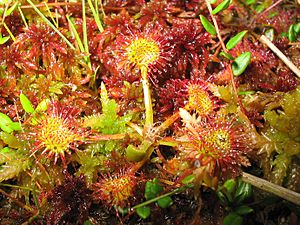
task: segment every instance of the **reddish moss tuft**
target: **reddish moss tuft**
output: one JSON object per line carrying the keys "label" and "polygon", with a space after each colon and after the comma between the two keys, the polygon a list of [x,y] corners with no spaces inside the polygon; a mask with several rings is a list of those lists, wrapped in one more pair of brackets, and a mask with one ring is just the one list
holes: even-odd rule
{"label": "reddish moss tuft", "polygon": [[160,102],[159,111],[162,113],[169,111],[174,112],[178,111],[179,108],[185,108],[189,110],[194,111],[200,116],[205,117],[209,116],[214,113],[220,106],[220,100],[210,92],[208,87],[208,83],[204,81],[199,79],[195,80],[191,80],[183,79],[185,80],[175,79],[170,79],[165,85],[165,87],[161,88],[158,93]]}

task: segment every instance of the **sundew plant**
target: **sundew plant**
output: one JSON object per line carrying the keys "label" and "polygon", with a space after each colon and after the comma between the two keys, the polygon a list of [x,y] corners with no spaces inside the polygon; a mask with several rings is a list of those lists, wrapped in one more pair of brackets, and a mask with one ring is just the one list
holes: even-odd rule
{"label": "sundew plant", "polygon": [[45,224],[49,225],[72,224],[218,224],[231,225],[254,224],[300,224],[300,57],[300,33],[299,2],[290,0],[268,1],[246,0],[195,0],[191,1],[171,0],[83,0],[79,1],[49,0],[44,1],[22,0],[0,0],[0,224]]}

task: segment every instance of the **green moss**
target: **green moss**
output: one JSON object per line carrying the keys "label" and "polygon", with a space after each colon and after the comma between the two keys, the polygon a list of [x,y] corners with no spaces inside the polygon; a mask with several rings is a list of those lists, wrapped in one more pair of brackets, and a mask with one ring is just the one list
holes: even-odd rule
{"label": "green moss", "polygon": [[299,156],[300,152],[300,89],[300,85],[297,89],[289,93],[286,93],[280,103],[280,108],[270,110],[266,110],[264,114],[264,118],[269,126],[264,133],[267,138],[269,139],[272,144],[273,148],[269,153],[272,152],[275,154],[275,159],[270,161],[272,170],[270,176],[271,181],[278,184],[282,184],[286,175],[293,157]]}

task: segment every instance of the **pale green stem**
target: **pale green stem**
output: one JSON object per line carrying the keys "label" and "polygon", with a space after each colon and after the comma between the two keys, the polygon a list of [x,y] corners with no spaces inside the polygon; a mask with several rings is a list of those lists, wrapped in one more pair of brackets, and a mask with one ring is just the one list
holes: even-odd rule
{"label": "pale green stem", "polygon": [[3,25],[8,33],[9,33],[10,36],[15,43],[16,39],[12,33],[9,28],[6,24],[7,23],[3,23]]}
{"label": "pale green stem", "polygon": [[146,119],[145,120],[145,127],[146,129],[152,127],[153,123],[153,113],[152,104],[151,93],[149,85],[148,76],[148,69],[146,66],[142,66],[141,69],[142,83],[144,96],[145,112]]}
{"label": "pale green stem", "polygon": [[97,7],[98,3],[99,2],[95,1],[96,9],[95,9],[91,0],[88,0],[88,3],[94,17],[96,23],[100,32],[103,32],[104,30],[103,26],[102,25],[101,21],[99,17],[99,13],[98,6]]}
{"label": "pale green stem", "polygon": [[50,17],[52,21],[55,25],[58,29],[58,24],[53,17],[51,13],[50,8],[49,8],[47,3],[45,2],[43,3],[45,4],[48,14],[49,12]]}
{"label": "pale green stem", "polygon": [[132,208],[132,209],[136,209],[140,207],[144,207],[145,206],[155,202],[158,200],[163,198],[169,196],[179,193],[187,189],[189,187],[183,186],[185,187],[181,187],[174,190],[165,194],[159,196],[144,202],[133,207]]}
{"label": "pale green stem", "polygon": [[66,17],[69,23],[70,28],[74,36],[78,46],[80,50],[80,52],[84,52],[85,50],[82,42],[77,31],[73,22],[69,16],[70,15],[66,15]]}
{"label": "pale green stem", "polygon": [[260,189],[278,196],[293,203],[297,205],[300,205],[300,193],[295,192],[291,190],[287,189],[283,187],[270,182],[247,173],[243,172],[242,176],[242,180],[245,182],[250,184]]}
{"label": "pale green stem", "polygon": [[28,25],[25,17],[22,11],[20,6],[18,6],[18,10],[24,23],[26,28],[28,29]]}
{"label": "pale green stem", "polygon": [[[86,15],[85,4],[85,0],[82,0],[82,15],[83,15],[82,17],[83,21],[82,25],[83,33],[83,42],[85,50],[86,53],[89,54],[89,48],[88,44],[87,29]],[[87,57],[85,57],[86,60],[90,69],[92,68],[90,58],[88,55]]]}

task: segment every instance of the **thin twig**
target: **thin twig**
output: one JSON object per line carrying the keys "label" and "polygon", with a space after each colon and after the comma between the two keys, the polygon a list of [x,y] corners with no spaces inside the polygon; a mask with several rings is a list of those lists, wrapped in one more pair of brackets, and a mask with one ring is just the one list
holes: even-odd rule
{"label": "thin twig", "polygon": [[268,192],[278,196],[293,203],[297,205],[300,205],[300,193],[295,192],[291,190],[287,189],[283,187],[270,182],[247,173],[244,172],[242,175],[242,180],[260,189]]}
{"label": "thin twig", "polygon": [[261,35],[258,39],[261,43],[266,44],[281,60],[297,75],[300,79],[300,71],[285,55],[269,40],[265,35]]}
{"label": "thin twig", "polygon": [[[209,0],[205,0],[206,4],[213,22],[214,23],[215,31],[216,29],[217,36],[221,44],[222,48],[225,53],[228,53],[228,50],[226,48],[219,30],[218,24],[212,12],[212,8],[210,3]],[[240,99],[239,98],[238,94],[234,80],[233,72],[232,71],[231,66],[229,66],[230,77],[233,88],[234,93],[239,105],[242,111],[244,108]]]}
{"label": "thin twig", "polygon": [[216,30],[217,36],[221,44],[222,48],[225,53],[227,53],[227,50],[221,36],[218,26],[218,24],[213,14],[212,13],[212,8],[210,3],[209,0],[205,0],[207,7],[209,11],[211,17],[214,24],[214,26]]}

